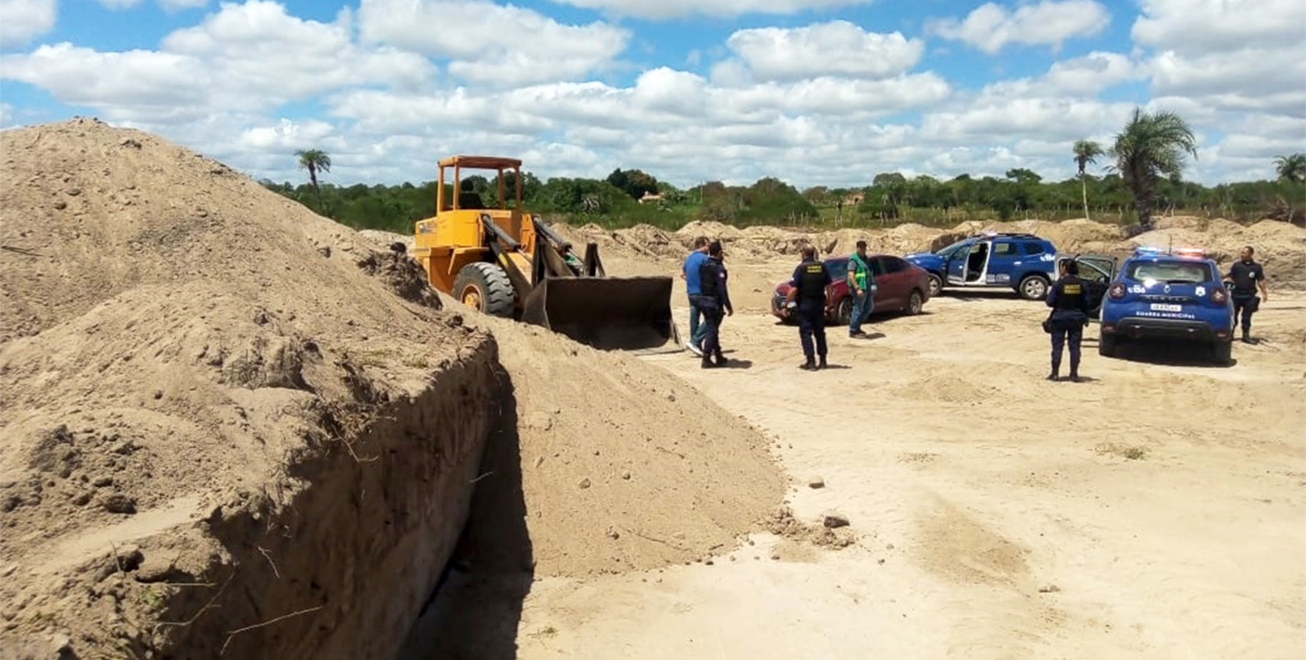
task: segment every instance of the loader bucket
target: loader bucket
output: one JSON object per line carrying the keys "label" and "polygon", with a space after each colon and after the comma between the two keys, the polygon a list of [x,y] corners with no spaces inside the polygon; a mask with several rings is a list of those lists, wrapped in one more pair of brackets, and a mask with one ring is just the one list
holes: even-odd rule
{"label": "loader bucket", "polygon": [[672,319],[670,304],[672,281],[670,277],[590,278],[546,278],[524,299],[522,320],[545,327],[579,342],[601,350],[618,350],[640,352],[653,352],[681,350],[678,334]]}

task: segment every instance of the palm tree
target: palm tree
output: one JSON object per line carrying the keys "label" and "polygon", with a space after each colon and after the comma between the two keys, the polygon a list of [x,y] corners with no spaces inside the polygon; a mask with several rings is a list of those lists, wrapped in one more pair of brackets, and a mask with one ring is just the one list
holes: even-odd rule
{"label": "palm tree", "polygon": [[1289,156],[1279,156],[1275,158],[1276,170],[1279,180],[1284,181],[1301,183],[1306,181],[1306,154],[1302,153],[1295,153]]}
{"label": "palm tree", "polygon": [[1144,230],[1152,229],[1151,214],[1156,182],[1163,174],[1177,181],[1183,170],[1185,152],[1196,158],[1196,138],[1185,121],[1175,113],[1167,111],[1148,113],[1137,107],[1130,120],[1118,135],[1108,154],[1116,160],[1115,169],[1119,171],[1123,180],[1133,191],[1140,224]]}
{"label": "palm tree", "polygon": [[318,180],[318,172],[329,172],[331,167],[331,159],[326,153],[318,149],[299,149],[294,154],[299,157],[299,168],[308,170],[311,184],[315,191],[320,212],[322,206],[322,202]]}
{"label": "palm tree", "polygon": [[1097,142],[1086,140],[1080,140],[1075,142],[1073,147],[1074,159],[1078,166],[1078,170],[1081,181],[1085,219],[1089,218],[1089,208],[1087,199],[1086,178],[1086,165],[1090,163],[1096,163],[1096,158],[1105,154],[1102,148]]}

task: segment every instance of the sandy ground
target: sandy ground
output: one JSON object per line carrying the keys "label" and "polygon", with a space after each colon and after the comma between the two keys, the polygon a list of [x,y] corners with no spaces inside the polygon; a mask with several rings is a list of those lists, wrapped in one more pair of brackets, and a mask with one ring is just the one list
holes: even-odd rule
{"label": "sandy ground", "polygon": [[[517,586],[458,572],[416,635],[446,658],[556,658],[1299,658],[1306,652],[1306,311],[1306,296],[1274,296],[1255,320],[1260,345],[1236,347],[1233,367],[1207,367],[1198,353],[1164,347],[1109,360],[1096,355],[1096,325],[1089,329],[1081,384],[1046,382],[1047,340],[1037,326],[1045,308],[1003,294],[943,294],[917,318],[875,318],[871,340],[850,340],[841,327],[830,331],[832,370],[802,373],[796,332],[753,310],[726,320],[722,343],[746,368],[703,371],[688,353],[644,358],[684,378],[716,402],[774,435],[773,454],[798,484],[787,498],[797,518],[811,519],[832,508],[848,517],[859,541],[836,551],[761,532],[726,557],[705,563],[588,579],[545,578]],[[781,265],[742,269],[760,282]],[[826,486],[817,490],[805,484],[818,475]]]}

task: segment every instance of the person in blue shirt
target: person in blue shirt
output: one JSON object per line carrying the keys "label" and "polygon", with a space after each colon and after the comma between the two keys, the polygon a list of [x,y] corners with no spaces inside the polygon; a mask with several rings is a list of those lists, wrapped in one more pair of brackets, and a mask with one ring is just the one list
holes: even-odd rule
{"label": "person in blue shirt", "polygon": [[787,313],[798,313],[800,340],[806,360],[800,367],[806,371],[827,368],[827,345],[825,327],[826,288],[834,281],[823,261],[817,260],[815,247],[808,245],[802,248],[802,261],[792,275],[786,301]]}
{"label": "person in blue shirt", "polygon": [[702,265],[708,258],[708,239],[704,236],[695,237],[693,250],[684,260],[681,277],[686,281],[686,286],[689,303],[689,321],[690,337],[687,348],[696,355],[700,356],[704,355],[701,347],[703,339],[703,332],[707,329],[700,324],[702,312],[696,300],[701,293],[701,281],[700,274]]}
{"label": "person in blue shirt", "polygon": [[704,329],[701,347],[701,368],[723,367],[727,365],[720,343],[719,332],[724,316],[733,314],[733,307],[729,296],[727,284],[728,275],[724,265],[722,245],[719,241],[712,241],[708,247],[709,258],[700,265],[700,293],[695,300],[702,313],[704,322],[700,327]]}

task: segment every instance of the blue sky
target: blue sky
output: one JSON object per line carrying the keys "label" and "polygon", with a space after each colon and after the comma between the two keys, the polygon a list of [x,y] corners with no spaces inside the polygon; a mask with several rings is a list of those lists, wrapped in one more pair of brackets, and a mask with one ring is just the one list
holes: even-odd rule
{"label": "blue sky", "polygon": [[1074,175],[1070,146],[1080,137],[1108,144],[1135,106],[1176,111],[1195,128],[1201,148],[1186,177],[1206,183],[1273,177],[1273,157],[1306,150],[1306,3],[1296,0],[1014,0],[1007,2],[816,0],[566,0],[499,3],[483,0],[230,1],[190,0],[0,0],[0,127],[14,127],[92,115],[114,125],[145,129],[261,178],[298,181],[294,150],[318,147],[332,156],[333,168],[323,179],[337,184],[418,182],[432,178],[436,158],[457,153],[513,155],[539,176],[604,176],[614,168],[638,168],[681,186],[714,179],[741,185],[772,175],[798,185],[861,186],[887,170],[949,178],[960,173],[1001,175],[1013,167],[1029,168],[1053,180]]}

